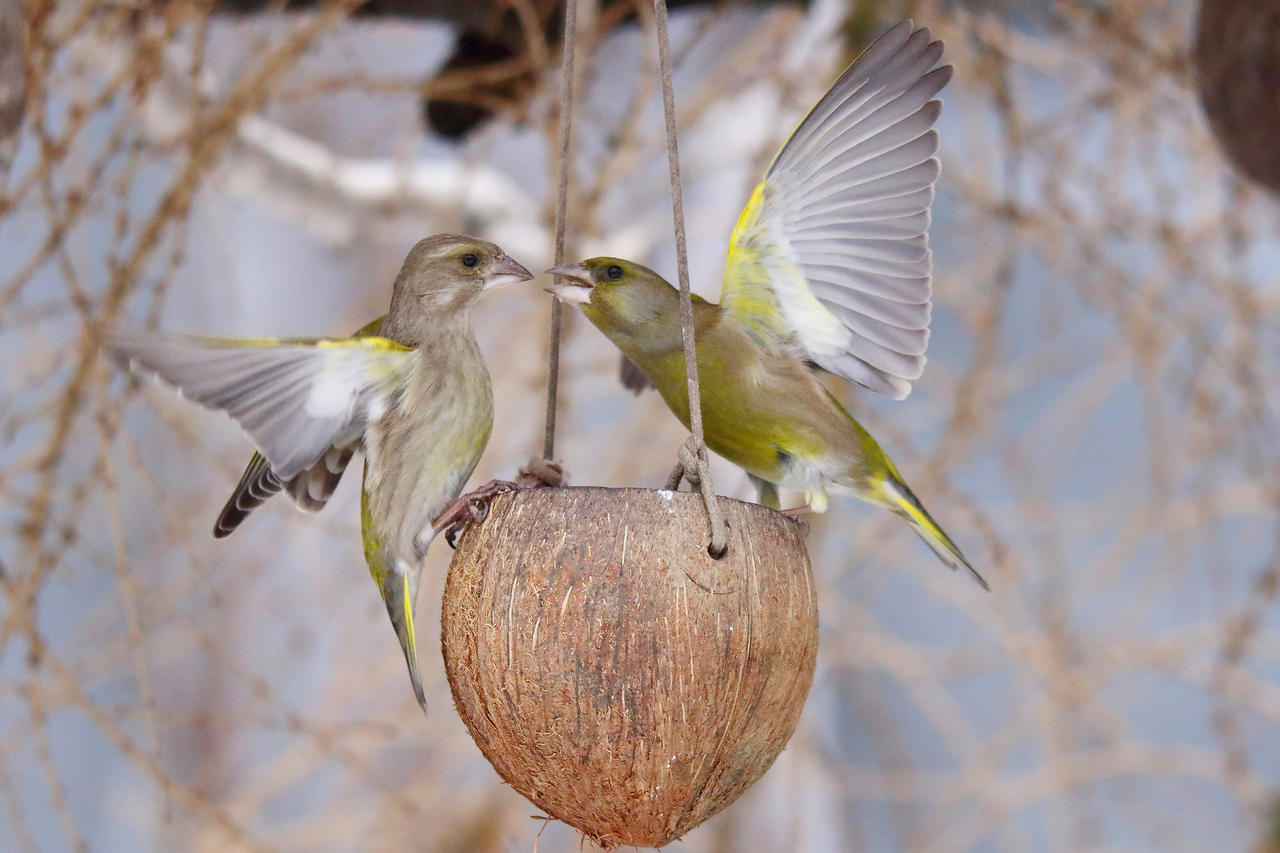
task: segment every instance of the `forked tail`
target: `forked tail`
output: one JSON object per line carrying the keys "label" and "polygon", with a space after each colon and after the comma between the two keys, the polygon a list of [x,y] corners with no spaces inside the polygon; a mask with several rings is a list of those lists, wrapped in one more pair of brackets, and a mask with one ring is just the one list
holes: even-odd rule
{"label": "forked tail", "polygon": [[990,591],[989,585],[967,560],[957,546],[933,519],[907,485],[896,477],[886,476],[877,483],[879,501],[904,519],[945,564],[954,570],[962,566],[968,570],[983,589]]}

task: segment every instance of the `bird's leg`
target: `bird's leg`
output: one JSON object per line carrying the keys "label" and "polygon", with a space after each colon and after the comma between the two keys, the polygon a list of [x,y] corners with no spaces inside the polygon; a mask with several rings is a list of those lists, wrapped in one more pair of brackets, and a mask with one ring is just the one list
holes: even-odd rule
{"label": "bird's leg", "polygon": [[432,521],[432,538],[443,532],[447,543],[452,548],[456,548],[457,539],[470,524],[481,522],[488,516],[490,501],[499,494],[514,491],[520,488],[515,482],[495,479],[476,489],[461,496]]}
{"label": "bird's leg", "polygon": [[758,504],[770,508],[791,519],[804,524],[807,532],[808,526],[808,515],[815,510],[808,504],[786,509],[781,508],[781,500],[778,488],[775,484],[758,477],[749,474],[748,479],[757,488]]}
{"label": "bird's leg", "polygon": [[[528,464],[520,468],[515,481],[492,480],[479,488],[461,496],[432,521],[431,534],[432,539],[442,532],[451,548],[456,548],[457,539],[470,524],[482,522],[488,516],[490,500],[499,494],[528,488],[565,485],[566,475],[560,462],[533,457]],[[421,550],[425,555],[426,547],[421,545]]]}
{"label": "bird's leg", "polygon": [[757,491],[757,502],[761,505],[778,511],[781,507],[779,491],[775,484],[749,473],[748,478]]}

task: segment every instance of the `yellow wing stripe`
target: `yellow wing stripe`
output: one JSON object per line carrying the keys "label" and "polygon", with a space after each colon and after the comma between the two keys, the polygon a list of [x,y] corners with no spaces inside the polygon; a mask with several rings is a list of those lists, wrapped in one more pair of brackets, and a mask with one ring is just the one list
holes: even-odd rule
{"label": "yellow wing stripe", "polygon": [[727,260],[722,304],[736,322],[773,351],[798,338],[810,353],[821,355],[843,351],[850,334],[842,323],[815,295],[785,245],[780,245],[764,219],[771,186],[767,180],[757,185],[733,232]]}
{"label": "yellow wing stripe", "polygon": [[738,246],[747,240],[747,236],[756,226],[759,220],[761,211],[764,205],[767,185],[767,181],[761,181],[755,188],[748,202],[736,223],[730,238],[730,259],[732,260],[734,253]]}
{"label": "yellow wing stripe", "polygon": [[380,336],[365,336],[346,338],[229,338],[197,336],[189,336],[188,340],[196,343],[223,348],[259,348],[283,346],[312,346],[323,349],[360,349],[391,352],[406,352],[412,349],[391,339]]}
{"label": "yellow wing stripe", "polygon": [[755,188],[733,230],[727,255],[722,300],[724,309],[762,344],[776,351],[778,342],[788,337],[792,332],[780,306],[766,259],[777,257],[777,247],[768,245],[761,232],[761,216],[766,204],[768,181],[762,181]]}
{"label": "yellow wing stripe", "polygon": [[337,339],[321,339],[314,342],[316,347],[328,349],[354,348],[393,352],[408,352],[411,348],[386,337],[378,336],[361,337]]}

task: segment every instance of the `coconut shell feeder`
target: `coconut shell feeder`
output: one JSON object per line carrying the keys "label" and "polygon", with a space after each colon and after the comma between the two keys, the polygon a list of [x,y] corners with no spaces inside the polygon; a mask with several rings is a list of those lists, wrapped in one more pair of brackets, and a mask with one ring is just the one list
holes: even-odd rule
{"label": "coconut shell feeder", "polygon": [[663,846],[727,806],[768,769],[796,727],[813,676],[817,645],[817,604],[801,524],[764,507],[720,498],[731,531],[726,556],[718,560],[706,553],[705,512],[699,494],[638,489],[544,488],[504,494],[493,500],[487,521],[472,527],[459,543],[446,582],[442,618],[445,668],[458,711],[478,746],[503,779],[538,807],[604,845]]}
{"label": "coconut shell feeder", "polygon": [[[679,179],[665,2],[654,0],[666,122],[692,431],[666,489],[570,488],[561,484],[554,446],[560,305],[553,304],[547,418],[542,457],[522,472],[522,486],[539,479],[548,486],[484,493],[482,520],[449,531],[449,540],[461,532],[448,573],[442,607],[442,651],[455,705],[477,745],[503,779],[550,816],[571,825],[601,845],[664,846],[726,807],[767,770],[792,736],[813,678],[818,640],[815,590],[804,538],[808,526],[774,510],[714,495],[703,439]],[[567,0],[565,16],[555,263],[563,263],[574,79],[575,0]],[[682,479],[697,491],[676,491]]]}

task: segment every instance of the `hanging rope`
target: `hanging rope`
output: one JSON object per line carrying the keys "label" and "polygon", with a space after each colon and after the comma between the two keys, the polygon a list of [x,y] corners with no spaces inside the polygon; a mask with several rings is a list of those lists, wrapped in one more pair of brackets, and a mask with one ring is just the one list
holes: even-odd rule
{"label": "hanging rope", "polygon": [[653,0],[657,32],[660,71],[665,123],[681,310],[681,321],[686,370],[691,436],[678,452],[678,461],[668,481],[667,489],[677,489],[682,478],[688,481],[691,489],[700,489],[708,515],[711,537],[709,552],[717,558],[727,551],[727,527],[721,515],[710,472],[709,458],[704,439],[692,304],[688,270],[687,251],[679,161],[666,1]]}
{"label": "hanging rope", "polygon": [[[561,89],[558,128],[558,182],[554,245],[554,264],[558,266],[564,262],[569,180],[571,163],[572,120],[574,109],[575,46],[576,38],[576,0],[567,0],[565,8]],[[559,363],[562,317],[562,305],[558,299],[551,297],[551,323],[548,359],[548,384],[542,456],[543,460],[552,460],[554,456],[555,436],[558,395]]]}

